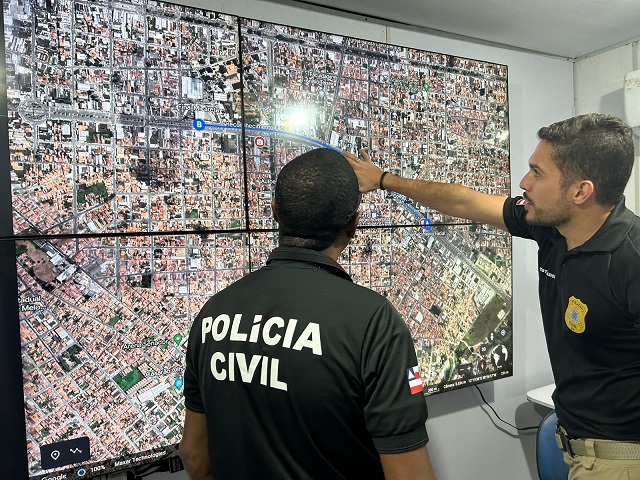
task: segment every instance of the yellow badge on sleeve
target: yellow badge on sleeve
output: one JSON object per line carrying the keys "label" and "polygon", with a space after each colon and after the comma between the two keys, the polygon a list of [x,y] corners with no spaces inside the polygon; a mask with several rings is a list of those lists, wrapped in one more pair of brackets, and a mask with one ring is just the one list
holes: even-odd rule
{"label": "yellow badge on sleeve", "polygon": [[586,327],[585,318],[588,311],[588,306],[579,299],[573,296],[572,295],[569,299],[567,308],[565,312],[565,322],[569,329],[576,333],[583,333]]}

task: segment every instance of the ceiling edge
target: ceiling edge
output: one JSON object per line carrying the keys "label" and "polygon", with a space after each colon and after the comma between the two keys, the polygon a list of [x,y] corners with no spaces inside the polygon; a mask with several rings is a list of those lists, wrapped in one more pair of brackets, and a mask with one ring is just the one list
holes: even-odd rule
{"label": "ceiling edge", "polygon": [[402,22],[400,22],[366,14],[351,11],[346,9],[336,8],[318,4],[312,1],[306,0],[266,0],[272,2],[297,7],[302,9],[311,10],[334,15],[367,22],[373,22],[386,26],[419,32],[441,37],[494,47],[523,53],[532,54],[562,60],[574,62],[582,57],[575,58],[516,46],[487,40],[428,27]]}

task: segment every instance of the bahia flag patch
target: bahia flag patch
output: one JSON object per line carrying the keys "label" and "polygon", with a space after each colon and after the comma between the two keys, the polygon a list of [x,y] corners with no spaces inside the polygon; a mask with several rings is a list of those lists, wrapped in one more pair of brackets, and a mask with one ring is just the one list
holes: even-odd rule
{"label": "bahia flag patch", "polygon": [[412,395],[419,393],[423,391],[423,387],[422,382],[420,378],[420,373],[418,365],[410,368],[406,369],[408,382],[410,389]]}

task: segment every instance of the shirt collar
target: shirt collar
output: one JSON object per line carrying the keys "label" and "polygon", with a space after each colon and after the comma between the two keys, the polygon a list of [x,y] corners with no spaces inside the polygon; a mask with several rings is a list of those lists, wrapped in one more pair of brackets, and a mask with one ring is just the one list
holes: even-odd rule
{"label": "shirt collar", "polygon": [[276,247],[271,253],[267,261],[267,266],[274,261],[283,260],[301,262],[316,266],[333,274],[348,280],[352,281],[350,275],[334,260],[321,252],[305,248],[295,247]]}

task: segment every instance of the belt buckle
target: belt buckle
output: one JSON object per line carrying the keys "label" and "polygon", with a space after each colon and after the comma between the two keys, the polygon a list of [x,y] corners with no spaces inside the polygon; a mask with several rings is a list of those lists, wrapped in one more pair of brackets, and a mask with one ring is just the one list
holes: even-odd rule
{"label": "belt buckle", "polygon": [[574,454],[571,448],[570,441],[570,440],[566,433],[565,433],[561,430],[559,426],[556,428],[556,432],[559,436],[561,441],[562,449],[562,451],[566,452],[569,456],[573,457],[575,455]]}

